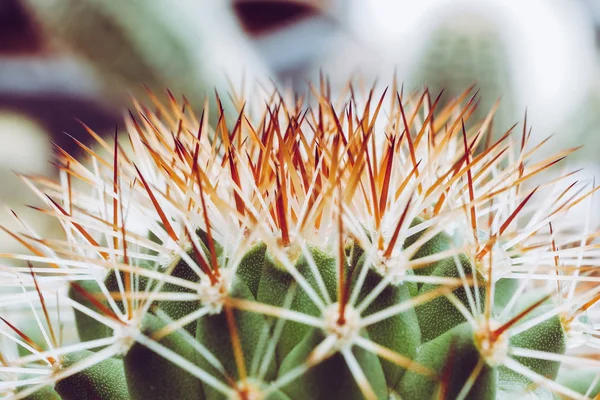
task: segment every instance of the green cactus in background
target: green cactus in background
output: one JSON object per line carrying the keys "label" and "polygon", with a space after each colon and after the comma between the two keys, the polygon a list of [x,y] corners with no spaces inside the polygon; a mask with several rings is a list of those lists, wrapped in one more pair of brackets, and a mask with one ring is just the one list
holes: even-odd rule
{"label": "green cactus in background", "polygon": [[494,22],[484,15],[478,16],[451,13],[432,29],[425,42],[423,51],[415,66],[411,81],[418,85],[426,85],[435,93],[444,90],[443,102],[447,102],[459,94],[468,86],[475,82],[481,93],[481,106],[474,112],[473,121],[478,121],[484,117],[498,99],[503,99],[494,115],[496,128],[500,134],[514,123],[516,113],[514,101],[515,94],[511,77],[510,55],[499,30]]}
{"label": "green cactus in background", "polygon": [[89,64],[98,75],[102,87],[119,90],[104,95],[112,101],[119,100],[121,105],[127,104],[127,92],[139,95],[145,85],[155,92],[162,94],[167,86],[175,95],[185,94],[189,102],[195,107],[202,107],[203,100],[217,88],[227,87],[227,79],[238,80],[244,75],[261,77],[265,69],[241,30],[227,2],[205,2],[192,0],[164,1],[129,0],[125,2],[117,0],[23,0],[24,5],[47,32],[50,37],[62,43]]}
{"label": "green cactus in background", "polygon": [[[428,90],[402,98],[394,86],[381,95],[336,99],[325,97],[323,86],[315,109],[275,94],[258,110],[241,110],[234,126],[222,119],[212,130],[202,115],[198,117],[171,101],[158,116],[139,104],[127,123],[132,152],[125,152],[118,143],[97,139],[110,158],[86,148],[87,159],[78,160],[58,151],[62,180],[22,177],[49,206],[43,212],[60,220],[65,232],[65,239],[38,238],[30,224],[11,234],[32,254],[2,254],[8,259],[28,261],[29,266],[2,268],[2,286],[22,286],[23,294],[1,296],[0,391],[12,399],[272,399],[415,399],[590,398],[598,393],[600,361],[588,355],[598,343],[593,308],[600,295],[595,272],[597,240],[589,222],[564,219],[571,207],[588,202],[595,189],[580,181],[556,194],[556,181],[573,178],[569,173],[534,189],[527,180],[564,158],[565,152],[536,163],[527,162],[537,147],[505,135],[480,152],[474,151],[489,133],[489,125],[473,122],[464,128],[477,102],[468,89],[443,107]],[[7,307],[35,315],[35,325],[18,327],[6,317]],[[78,330],[79,341],[65,343],[63,330]],[[573,373],[573,367],[594,367],[583,374]]]}

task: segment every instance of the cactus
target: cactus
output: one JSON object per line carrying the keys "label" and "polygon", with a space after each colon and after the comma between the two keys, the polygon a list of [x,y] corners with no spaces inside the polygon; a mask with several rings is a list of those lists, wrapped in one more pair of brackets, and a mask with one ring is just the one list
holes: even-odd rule
{"label": "cactus", "polygon": [[[56,38],[91,67],[101,84],[99,89],[107,104],[125,106],[127,101],[127,92],[139,95],[144,93],[143,84],[161,96],[167,86],[176,95],[185,94],[189,103],[200,108],[207,93],[212,93],[214,87],[227,88],[227,79],[239,80],[244,74],[262,79],[267,76],[267,67],[263,64],[240,27],[229,4],[224,2],[200,2],[193,0],[159,1],[130,0],[126,2],[115,0],[58,0],[50,2],[43,0],[22,0],[25,7],[51,37]],[[243,68],[238,61],[244,59]]]}
{"label": "cactus", "polygon": [[[326,97],[323,83],[315,109],[275,92],[260,108],[242,108],[233,127],[224,118],[212,129],[203,116],[181,108],[173,98],[158,115],[138,103],[126,122],[132,151],[94,135],[107,157],[85,146],[86,159],[78,160],[58,150],[61,181],[22,176],[48,206],[40,211],[57,219],[64,229],[64,239],[39,238],[33,225],[23,222],[23,232],[10,232],[30,253],[1,255],[29,265],[3,268],[1,286],[22,286],[22,295],[1,295],[0,389],[12,399],[400,399],[586,398],[598,392],[598,373],[572,374],[573,367],[599,367],[598,360],[587,355],[598,343],[593,307],[600,296],[595,269],[596,236],[589,221],[572,221],[565,217],[574,206],[588,204],[596,188],[583,181],[558,190],[558,181],[573,179],[573,174],[564,174],[533,188],[528,180],[563,159],[568,151],[531,163],[539,146],[529,144],[526,132],[510,131],[478,153],[478,144],[488,139],[491,116],[464,128],[478,101],[469,88],[443,108],[428,90],[402,96],[394,85],[380,95],[373,89],[361,103],[357,91],[341,99]],[[14,312],[35,317],[35,324],[13,323]],[[64,339],[77,331],[78,340]]]}
{"label": "cactus", "polygon": [[[512,125],[517,114],[515,107],[516,94],[513,74],[511,70],[511,54],[498,21],[482,12],[450,9],[441,12],[443,16],[434,26],[427,39],[421,55],[415,65],[411,80],[417,84],[425,84],[432,90],[436,92],[443,89],[445,93],[441,101],[446,102],[459,94],[469,84],[476,82],[481,91],[481,106],[474,112],[473,121],[484,118],[491,107],[498,106],[497,110],[494,114],[495,125],[498,135]],[[499,98],[503,99],[498,105],[494,104]]]}

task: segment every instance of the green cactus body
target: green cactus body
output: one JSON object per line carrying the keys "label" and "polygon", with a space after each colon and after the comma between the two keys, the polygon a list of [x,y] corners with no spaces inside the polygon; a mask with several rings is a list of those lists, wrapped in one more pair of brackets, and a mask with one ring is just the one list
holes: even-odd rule
{"label": "green cactus body", "polygon": [[263,267],[265,263],[265,256],[267,247],[266,244],[261,242],[254,245],[244,256],[244,257],[240,263],[236,272],[237,276],[245,283],[251,292],[253,297],[256,298],[258,294],[259,285],[263,271]]}
{"label": "green cactus body", "polygon": [[[268,254],[265,258],[265,265],[259,286],[257,300],[264,303],[282,306],[294,280],[290,274],[282,269],[281,264]],[[282,361],[305,336],[309,330],[308,326],[294,322],[287,322],[284,327],[282,337],[278,345],[278,359]],[[317,248],[310,248],[310,252],[313,260],[318,265],[321,276],[331,297],[335,299],[335,259]],[[291,305],[290,309],[300,311],[309,315],[318,315],[318,309],[302,288],[298,288]],[[304,255],[300,255],[297,261],[295,268],[305,276],[311,287],[316,288],[315,278]]]}
{"label": "green cactus body", "polygon": [[[422,245],[413,256],[412,259],[417,259],[448,250],[452,248],[452,238],[443,231],[437,234]],[[418,275],[431,275],[435,270],[439,262],[429,263],[414,270],[414,273]],[[424,235],[428,230],[421,230],[421,231],[408,237],[404,243],[404,247],[408,248]],[[417,226],[425,221],[421,218],[416,218],[411,222],[411,227]]]}
{"label": "green cactus body", "polygon": [[[437,337],[446,331],[465,321],[464,317],[461,313],[447,298],[439,296],[431,301],[417,307],[415,310],[418,316],[424,342],[428,341]],[[460,278],[460,272],[453,258],[448,258],[438,263],[431,274],[433,276],[455,278]],[[481,299],[485,298],[485,281],[479,272],[475,271],[479,283],[477,294],[474,285],[468,288],[473,299],[477,296]],[[452,292],[462,304],[469,308],[468,296],[464,287],[458,287]],[[470,277],[473,273],[473,268],[471,263],[466,256],[462,255],[458,258],[465,275]],[[419,295],[435,289],[440,285],[423,284],[419,291]]]}
{"label": "green cactus body", "polygon": [[[91,400],[100,398],[110,400],[125,400],[129,398],[123,365],[123,361],[112,358],[109,358],[82,371],[57,382],[55,386],[56,392],[60,395],[63,400]],[[64,357],[63,362],[63,367],[68,367],[78,362],[81,362],[92,355],[87,351],[80,351],[82,352],[71,353]]]}
{"label": "green cactus body", "polygon": [[507,304],[512,298],[518,289],[519,283],[520,283],[518,279],[502,278],[495,283],[494,290],[494,305],[497,311],[501,312]]}
{"label": "green cactus body", "polygon": [[[558,354],[563,354],[566,350],[566,343],[567,339],[563,324],[559,316],[554,316],[520,333],[510,337],[511,345],[515,347],[548,352]],[[515,357],[520,363],[529,369],[543,376],[555,380],[561,363],[554,361],[547,361],[534,358],[522,357]],[[501,385],[505,385],[509,387],[515,384],[521,384],[528,385],[532,384],[531,380],[519,374],[501,367],[500,372]],[[552,310],[556,305],[546,303],[530,313],[520,321],[524,323],[529,320]],[[515,309],[520,310],[533,303],[531,296],[522,299]]]}
{"label": "green cactus body", "polygon": [[[340,353],[326,359],[326,360],[281,390],[291,398],[296,399],[329,399],[333,398],[358,399],[364,398],[361,392]],[[383,370],[377,358],[374,354],[359,349],[354,351],[354,356],[367,375],[368,381],[373,383],[373,387],[377,390],[376,394],[377,398],[387,398],[387,389]],[[304,338],[287,356],[283,361],[280,370],[280,375],[304,362],[315,348],[323,339],[323,334],[317,330],[310,330]]]}
{"label": "green cactus body", "polygon": [[[592,307],[600,297],[588,264],[595,262],[596,233],[585,233],[585,241],[554,227],[550,236],[538,223],[560,214],[554,205],[542,210],[522,182],[531,172],[527,162],[507,167],[506,149],[493,144],[489,153],[473,153],[467,147],[490,132],[459,128],[472,110],[466,95],[427,124],[427,92],[410,100],[394,97],[387,130],[373,141],[368,137],[375,128],[373,105],[365,104],[356,118],[355,93],[348,99],[351,109],[335,110],[334,102],[324,95],[317,109],[298,116],[282,102],[264,110],[264,122],[255,125],[251,114],[241,114],[239,126],[230,130],[223,124],[210,131],[189,113],[176,106],[178,124],[171,124],[145,108],[139,109],[146,126],[130,124],[133,155],[113,155],[118,171],[102,160],[96,180],[85,178],[97,193],[110,192],[110,204],[87,204],[91,198],[74,196],[73,215],[60,221],[75,221],[79,235],[66,251],[64,241],[48,241],[52,251],[66,256],[34,280],[34,269],[23,275],[17,268],[13,281],[36,286],[21,303],[29,305],[38,296],[43,303],[67,293],[80,341],[63,345],[59,334],[27,335],[2,315],[0,332],[21,350],[0,351],[0,372],[10,378],[8,386],[14,398],[84,399],[305,400],[353,399],[382,400],[468,399],[472,400],[578,398],[597,393],[596,374],[569,375],[574,359],[569,350],[580,343],[595,344]],[[150,239],[124,225],[115,230],[114,221],[129,221],[94,211],[118,208],[120,200],[153,232]],[[75,177],[96,172],[78,170],[69,158],[63,167]],[[46,309],[36,315],[41,333],[58,318],[43,319]],[[55,379],[39,393],[25,393],[48,376]],[[104,281],[81,279],[105,268]],[[51,196],[62,186],[41,181]],[[96,229],[107,238],[96,240],[84,229]],[[396,125],[405,113],[409,129]],[[0,294],[0,306],[15,301]],[[569,265],[582,253],[582,266]],[[98,243],[113,243],[111,253]],[[65,274],[64,286],[54,286]],[[399,110],[397,101],[408,102]],[[590,365],[597,361],[582,357]]]}
{"label": "green cactus body", "polygon": [[[421,332],[415,310],[411,309],[392,317],[370,326],[366,329],[370,338],[381,345],[390,348],[413,360],[421,343]],[[407,284],[394,285],[389,284],[382,292],[374,302],[365,310],[364,314],[368,315],[384,309],[390,306],[410,299],[411,295]],[[385,374],[387,386],[391,388],[395,387],[405,370],[392,362],[380,358],[381,365]],[[382,278],[376,271],[369,271],[359,297],[359,302],[381,282]]]}
{"label": "green cactus body", "polygon": [[[191,300],[193,301],[165,301],[161,302],[161,309],[170,317],[175,320],[183,317],[199,308],[200,302]],[[172,270],[171,275],[180,278],[193,282],[199,282],[199,277],[181,258],[177,257],[174,261],[175,265]],[[192,290],[173,284],[167,282],[163,285],[162,292],[192,293]],[[196,323],[190,323],[185,328],[189,331],[191,335],[195,335],[196,327]],[[188,255],[192,257],[195,256],[191,250]]]}
{"label": "green cactus body", "polygon": [[[237,369],[230,336],[222,334],[228,330],[227,319],[223,312],[216,315],[206,317],[198,320],[196,337],[198,341],[220,357],[225,371],[235,371],[232,377],[236,382],[241,378]],[[266,328],[266,321],[262,315],[243,311],[232,311],[238,333],[243,339],[242,344],[242,353],[249,356],[245,358],[245,369],[250,370],[252,357],[257,350],[261,332]],[[230,292],[233,297],[249,300],[254,299],[250,290],[242,280],[234,280],[233,287]],[[221,399],[226,398],[212,388],[204,386],[205,399]],[[265,377],[268,381],[273,379],[276,369],[274,358],[268,367]],[[209,371],[214,370],[204,359],[198,358],[199,365]]]}
{"label": "green cactus body", "polygon": [[[103,297],[100,287],[95,280],[85,280],[77,283],[78,289],[70,285],[68,294],[70,298],[84,305],[96,313],[102,314],[104,312],[91,299],[92,297],[97,299],[100,305],[107,309],[111,309],[107,299]],[[88,341],[110,337],[112,334],[112,329],[96,319],[78,310],[74,310],[78,334],[81,341]],[[109,293],[120,294],[119,282],[116,276],[116,270],[110,270],[107,274],[104,280],[104,284]],[[138,291],[145,291],[148,281],[144,276],[136,276],[136,281],[135,286]],[[122,300],[118,299],[114,301],[121,312],[125,312],[125,308]],[[126,272],[118,271],[120,278],[121,285],[124,285]],[[149,265],[145,263],[139,263],[142,267],[149,268]]]}
{"label": "green cactus body", "polygon": [[[414,399],[434,398],[441,389],[446,394],[447,398],[457,398],[471,375],[479,363],[483,364],[468,393],[466,398],[491,400],[495,399],[497,387],[498,373],[497,369],[489,366],[482,359],[473,339],[474,333],[468,324],[462,323],[422,346],[415,360],[439,373],[445,381],[439,382],[412,372],[407,372],[399,384],[398,391],[402,397],[409,400]],[[448,385],[442,389],[441,385]]]}
{"label": "green cactus body", "polygon": [[[185,399],[203,399],[200,380],[174,364],[163,356],[157,354],[143,345],[136,342],[129,350],[123,360],[127,388],[132,399],[168,399],[172,398]],[[175,353],[191,362],[195,362],[195,353],[190,345],[185,340],[180,332],[173,332],[157,342]],[[148,314],[142,324],[142,334],[150,335],[167,325],[159,317]]]}
{"label": "green cactus body", "polygon": [[[111,329],[92,317],[78,310],[74,311],[77,329],[80,340],[84,341],[105,338],[111,335]],[[94,304],[83,294],[72,286],[69,287],[69,297],[95,311],[99,311],[95,304]],[[92,280],[79,282],[79,286],[91,296],[98,296],[101,292],[100,287],[96,281]],[[106,306],[108,305],[107,301],[101,300],[102,304]]]}
{"label": "green cactus body", "polygon": [[[487,365],[475,344],[473,331],[452,303],[441,296],[370,326],[361,335],[443,375],[445,367],[455,371],[445,392],[457,395],[478,363],[485,364],[466,399],[494,399],[498,391],[505,393],[525,388],[530,381],[506,368]],[[125,370],[131,398],[167,398],[167,393],[177,393],[184,398],[226,399],[226,396],[175,366],[169,366],[169,361],[136,343],[125,357]],[[240,263],[229,293],[231,297],[283,306],[294,279],[268,251],[264,242],[251,247]],[[363,395],[353,379],[341,354],[332,356],[310,372],[271,395],[280,397],[326,399],[341,396],[360,399]],[[441,389],[439,380],[406,369],[359,348],[354,348],[353,352],[360,365],[373,376],[367,376],[370,382],[377,382],[378,398],[384,398],[394,390],[407,399],[429,398]],[[324,331],[291,321],[286,323],[277,347],[278,353],[271,361],[263,377],[268,382],[304,363],[318,344],[325,338]],[[221,312],[198,319],[195,335],[197,341],[218,355],[224,371],[238,371],[233,352],[225,315]],[[510,339],[511,345],[536,350],[541,349],[559,354],[564,352],[564,333],[560,320],[555,317]],[[248,311],[234,311],[238,334],[243,338],[242,347],[243,354],[255,355],[262,330],[268,329],[268,318]],[[423,284],[418,292],[411,293],[408,282],[387,285],[363,313],[367,316],[435,289],[440,285]],[[310,252],[331,297],[336,296],[335,258],[314,246]],[[191,349],[176,332],[163,339],[168,348],[191,359],[204,370],[218,376],[222,373],[201,356],[193,358]],[[318,317],[319,311],[304,291],[298,290],[291,302],[290,309]],[[520,363],[543,375],[555,378],[560,363],[521,358]],[[366,273],[358,299],[358,304],[381,283],[384,276],[370,268]],[[460,277],[453,257],[437,262],[429,276]],[[311,287],[317,291],[318,286],[304,255],[300,255],[295,268],[305,276]],[[183,279],[195,279],[191,272],[180,273],[187,265],[178,258],[178,264],[171,273]],[[149,315],[146,330],[148,334],[164,325],[157,317]],[[471,275],[472,267],[467,257],[461,254],[459,258],[465,275]],[[479,295],[471,287],[471,295],[485,298],[485,281],[479,273]],[[468,302],[464,288],[460,287],[452,293],[468,308]],[[423,257],[436,253],[439,247],[427,242],[431,253],[421,250],[417,252]],[[350,279],[355,285],[362,268],[355,268]],[[171,303],[158,302],[159,309],[171,310]],[[548,306],[543,306],[524,321],[546,311]],[[198,309],[197,305],[177,315],[182,317]],[[114,289],[114,277],[107,280],[107,286]],[[156,383],[147,385],[148,376],[161,375],[151,380]],[[230,378],[239,381],[239,371],[233,373]],[[247,357],[245,368],[249,370],[252,357]],[[255,295],[247,283],[257,291]]]}

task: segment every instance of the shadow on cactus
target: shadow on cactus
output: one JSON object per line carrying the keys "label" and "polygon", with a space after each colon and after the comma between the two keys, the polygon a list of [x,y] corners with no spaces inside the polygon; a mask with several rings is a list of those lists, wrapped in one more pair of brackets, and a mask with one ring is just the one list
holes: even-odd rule
{"label": "shadow on cactus", "polygon": [[[275,92],[256,108],[234,93],[231,97],[240,114],[232,127],[222,117],[214,130],[205,122],[206,109],[197,117],[185,103],[138,105],[127,120],[129,150],[86,129],[98,144],[89,148],[80,143],[84,157],[77,159],[58,149],[59,181],[27,176],[22,178],[48,205],[39,211],[60,220],[65,238],[39,238],[29,223],[12,235],[31,252],[2,256],[30,264],[2,268],[2,286],[22,288],[20,294],[2,294],[1,390],[13,399],[412,399],[593,398],[600,389],[600,361],[592,356],[598,344],[593,308],[600,295],[597,273],[597,235],[590,222],[568,219],[570,208],[590,204],[595,188],[590,182],[576,181],[572,173],[537,179],[572,150],[532,162],[540,146],[529,143],[528,127],[513,128],[495,142],[489,137],[491,113],[481,121],[469,121],[478,103],[471,87],[443,108],[429,90],[402,95],[394,86],[381,93],[350,90],[338,99],[326,96],[325,83],[304,98],[287,99]],[[14,315],[34,317],[30,324],[11,322]],[[575,367],[588,367],[585,374],[573,373]]]}

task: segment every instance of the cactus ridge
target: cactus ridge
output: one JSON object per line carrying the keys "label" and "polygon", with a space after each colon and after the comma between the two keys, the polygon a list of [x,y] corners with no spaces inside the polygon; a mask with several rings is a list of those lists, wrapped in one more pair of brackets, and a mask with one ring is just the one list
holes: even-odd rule
{"label": "cactus ridge", "polygon": [[[481,120],[472,120],[478,99],[473,86],[443,107],[428,89],[404,95],[394,84],[380,94],[375,87],[366,93],[353,84],[339,99],[329,96],[325,79],[305,96],[290,98],[274,90],[263,104],[234,93],[230,97],[239,114],[233,127],[224,116],[213,128],[205,121],[206,107],[198,117],[185,102],[138,104],[126,120],[129,143],[105,140],[85,126],[98,143],[79,160],[57,149],[61,180],[22,176],[47,204],[40,212],[58,219],[64,229],[64,239],[41,239],[23,222],[23,231],[10,233],[32,253],[3,255],[29,264],[7,270],[4,285],[20,285],[25,294],[0,296],[0,305],[15,304],[38,318],[34,328],[21,329],[8,318],[2,318],[0,349],[0,391],[15,399],[363,399],[499,399],[517,396],[532,398],[591,398],[599,391],[598,361],[584,355],[597,345],[593,309],[600,296],[594,272],[596,237],[588,222],[563,218],[572,207],[589,203],[596,188],[566,173],[532,184],[572,150],[531,162],[540,146],[530,143],[526,124],[521,135],[513,128],[496,140],[491,137],[493,111]],[[571,373],[583,364],[597,369],[584,375]],[[218,110],[223,117],[222,100],[217,96]]]}

